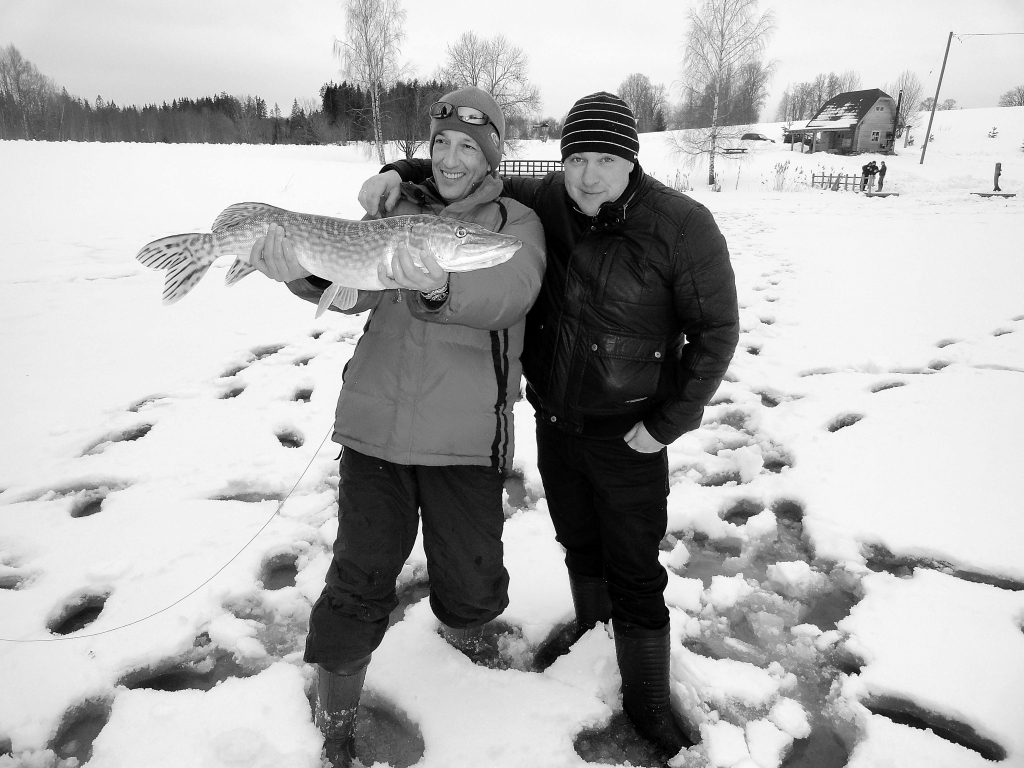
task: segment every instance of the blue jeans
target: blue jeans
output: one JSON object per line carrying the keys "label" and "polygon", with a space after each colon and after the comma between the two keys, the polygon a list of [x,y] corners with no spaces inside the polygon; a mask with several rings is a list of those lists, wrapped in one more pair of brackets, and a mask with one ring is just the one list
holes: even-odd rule
{"label": "blue jeans", "polygon": [[345,448],[340,461],[338,533],[324,591],[312,608],[304,661],[329,665],[343,664],[368,656],[382,641],[391,611],[397,606],[396,581],[414,545],[421,516],[430,584],[430,604],[435,615],[448,626],[459,628],[481,625],[498,616],[508,606],[508,574],[503,565],[502,531],[504,520],[502,504],[503,472],[485,466],[412,466],[395,464]]}
{"label": "blue jeans", "polygon": [[538,418],[537,427],[538,464],[558,542],[565,548],[565,564],[570,571],[583,577],[601,577],[607,582],[612,603],[612,615],[616,620],[647,629],[661,629],[668,624],[669,618],[663,595],[669,577],[658,559],[659,545],[666,532],[667,520],[668,473],[667,450],[649,454],[636,452],[620,438],[596,439],[569,434]]}

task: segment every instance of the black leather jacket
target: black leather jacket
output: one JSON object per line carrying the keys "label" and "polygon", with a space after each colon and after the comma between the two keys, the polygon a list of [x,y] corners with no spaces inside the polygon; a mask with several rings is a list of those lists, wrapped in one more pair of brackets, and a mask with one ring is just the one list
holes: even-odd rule
{"label": "black leather jacket", "polygon": [[[710,212],[702,205],[649,177],[636,165],[625,193],[615,202],[604,204],[595,218],[580,213],[566,192],[562,172],[541,179],[506,177],[503,193],[534,209],[544,226],[547,249],[547,266],[539,298],[528,314],[523,360],[529,398],[539,417],[575,433],[596,437],[621,437],[641,418],[654,439],[667,444],[700,425],[703,409],[722,381],[737,344],[739,324],[735,280],[726,243]],[[429,171],[429,163],[403,161],[387,166],[413,182]]]}

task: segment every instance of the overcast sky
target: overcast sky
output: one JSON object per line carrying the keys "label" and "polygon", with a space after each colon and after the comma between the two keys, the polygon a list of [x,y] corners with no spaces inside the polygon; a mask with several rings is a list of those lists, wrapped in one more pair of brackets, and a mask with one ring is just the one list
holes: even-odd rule
{"label": "overcast sky", "polygon": [[[344,35],[344,14],[338,0],[0,0],[0,47],[12,44],[42,71],[75,96],[139,105],[221,93],[258,95],[287,112],[294,98],[316,99],[323,83],[342,80],[332,53],[333,39]],[[615,90],[630,73],[639,72],[668,87],[672,101],[677,101],[686,9],[698,0],[439,0],[404,0],[407,18],[401,59],[420,77],[429,77],[443,60],[446,46],[470,29],[485,37],[501,33],[529,54],[531,79],[540,89],[544,116],[561,117],[578,97],[599,90]],[[948,34],[1024,32],[1024,0],[887,0],[859,3],[835,0],[762,0],[761,7],[774,9],[778,26],[766,54],[779,63],[762,120],[770,121],[785,85],[811,79],[820,72],[859,71],[863,88],[883,87],[905,69],[913,70],[923,82],[926,96],[934,94]],[[1024,82],[1024,35],[954,38],[940,99],[953,98],[964,108],[996,106],[999,95]]]}

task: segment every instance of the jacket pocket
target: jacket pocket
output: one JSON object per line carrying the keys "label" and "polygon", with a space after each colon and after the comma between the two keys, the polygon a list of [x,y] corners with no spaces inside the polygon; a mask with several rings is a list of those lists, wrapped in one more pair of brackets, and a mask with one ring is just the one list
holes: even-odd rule
{"label": "jacket pocket", "polygon": [[665,339],[605,334],[589,334],[578,398],[580,410],[585,413],[598,414],[618,413],[643,410],[656,396],[666,353]]}

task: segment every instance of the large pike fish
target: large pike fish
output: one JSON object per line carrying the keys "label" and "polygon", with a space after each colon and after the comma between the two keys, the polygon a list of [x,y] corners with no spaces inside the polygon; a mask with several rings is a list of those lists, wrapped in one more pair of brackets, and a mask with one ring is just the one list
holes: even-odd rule
{"label": "large pike fish", "polygon": [[223,210],[213,223],[212,233],[189,233],[162,238],[145,245],[135,258],[148,267],[167,270],[162,303],[171,304],[182,298],[199,282],[214,261],[224,254],[237,256],[226,276],[226,284],[230,286],[256,269],[247,262],[253,243],[267,232],[272,223],[283,226],[300,264],[314,275],[332,282],[317,307],[317,318],[332,304],[344,310],[355,304],[358,290],[385,290],[378,277],[377,264],[382,264],[390,277],[392,259],[398,247],[406,248],[419,268],[423,268],[421,255],[429,253],[446,272],[461,272],[485,268],[506,262],[522,245],[517,238],[493,232],[467,222],[430,215],[405,215],[376,220],[356,221],[288,211],[261,203],[238,203]]}

